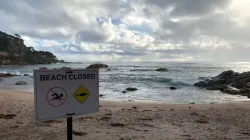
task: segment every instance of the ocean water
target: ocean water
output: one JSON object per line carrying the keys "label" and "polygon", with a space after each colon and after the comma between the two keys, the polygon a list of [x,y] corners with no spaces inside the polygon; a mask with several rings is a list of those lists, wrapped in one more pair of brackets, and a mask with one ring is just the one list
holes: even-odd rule
{"label": "ocean water", "polygon": [[[226,70],[232,70],[240,72],[250,71],[250,63],[195,63],[173,62],[103,62],[109,65],[111,72],[104,69],[100,70],[100,94],[104,95],[103,99],[114,100],[132,100],[157,101],[171,103],[189,103],[191,102],[200,103],[221,102],[230,101],[248,100],[247,97],[230,95],[222,93],[219,91],[209,91],[205,89],[198,88],[193,86],[195,82],[199,81],[199,77],[210,77],[215,76]],[[81,64],[62,64],[40,65],[11,66],[0,66],[0,73],[14,73],[20,75],[26,74],[33,75],[33,70],[41,67],[54,68],[60,68],[64,66],[70,67],[75,69],[84,68],[93,63],[88,62]],[[33,78],[29,76],[14,76],[16,77],[5,78],[0,84],[21,90],[33,92]],[[121,93],[128,87],[137,87],[139,90],[133,92]],[[25,81],[29,84],[21,86],[16,86],[15,83],[21,80]],[[167,68],[169,72],[157,72],[156,69],[162,67]],[[173,85],[178,89],[172,91],[168,88]]]}

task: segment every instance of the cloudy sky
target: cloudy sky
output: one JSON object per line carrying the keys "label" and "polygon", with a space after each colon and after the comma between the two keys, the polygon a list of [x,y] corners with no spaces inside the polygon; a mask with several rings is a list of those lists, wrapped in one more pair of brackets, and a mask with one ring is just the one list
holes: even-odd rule
{"label": "cloudy sky", "polygon": [[12,34],[17,33],[21,35],[27,46],[32,46],[38,50],[47,50],[55,53],[58,58],[68,61],[84,61],[88,60],[101,61],[103,60],[108,61],[114,60],[121,61],[217,61],[250,61],[250,21],[249,12],[250,0],[147,0],[17,0],[0,0],[0,30]]}

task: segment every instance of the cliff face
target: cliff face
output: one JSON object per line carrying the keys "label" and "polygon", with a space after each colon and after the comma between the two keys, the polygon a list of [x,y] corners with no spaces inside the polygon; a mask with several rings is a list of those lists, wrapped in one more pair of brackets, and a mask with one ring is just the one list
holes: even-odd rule
{"label": "cliff face", "polygon": [[52,53],[45,51],[36,51],[32,48],[34,47],[29,47],[25,46],[24,42],[19,35],[13,36],[0,31],[0,65],[13,65],[18,64],[16,65],[31,64],[48,64],[60,62],[64,62],[63,60],[59,61]]}

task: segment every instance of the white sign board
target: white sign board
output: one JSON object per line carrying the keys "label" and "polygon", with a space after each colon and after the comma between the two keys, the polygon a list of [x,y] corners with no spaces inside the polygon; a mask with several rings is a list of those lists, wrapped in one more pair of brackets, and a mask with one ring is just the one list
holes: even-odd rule
{"label": "white sign board", "polygon": [[68,116],[88,114],[98,112],[99,108],[99,75],[98,70],[77,69],[75,70],[55,69],[57,70],[34,70],[34,91],[35,113],[36,119],[41,121],[46,120],[51,120],[63,117],[68,117]]}

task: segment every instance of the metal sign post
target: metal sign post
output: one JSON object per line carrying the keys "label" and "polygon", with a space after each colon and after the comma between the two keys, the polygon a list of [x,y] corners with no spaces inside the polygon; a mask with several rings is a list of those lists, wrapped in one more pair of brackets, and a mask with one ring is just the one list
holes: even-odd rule
{"label": "metal sign post", "polygon": [[72,129],[72,117],[68,117],[67,120],[67,140],[72,140],[72,134],[73,136]]}

